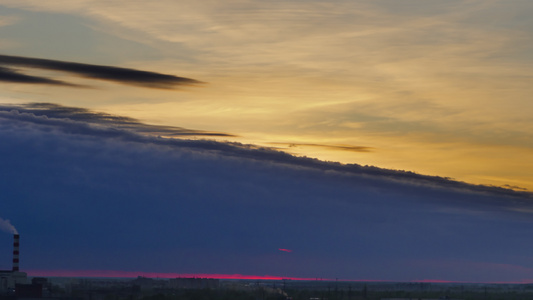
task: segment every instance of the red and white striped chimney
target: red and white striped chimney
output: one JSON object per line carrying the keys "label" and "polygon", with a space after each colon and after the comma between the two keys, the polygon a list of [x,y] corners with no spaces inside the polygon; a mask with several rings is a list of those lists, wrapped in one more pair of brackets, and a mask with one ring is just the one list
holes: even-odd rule
{"label": "red and white striped chimney", "polygon": [[12,271],[14,272],[18,272],[19,270],[19,238],[20,238],[19,234],[14,234],[13,254],[13,267]]}

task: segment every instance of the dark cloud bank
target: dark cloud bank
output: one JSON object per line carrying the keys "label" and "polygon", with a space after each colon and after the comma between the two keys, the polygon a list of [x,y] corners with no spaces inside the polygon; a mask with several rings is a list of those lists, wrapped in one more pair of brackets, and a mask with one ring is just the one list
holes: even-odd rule
{"label": "dark cloud bank", "polygon": [[[533,230],[531,194],[498,188],[478,186],[413,173],[352,165],[345,165],[291,156],[285,153],[245,145],[210,141],[167,139],[143,135],[144,125],[118,126],[131,119],[108,116],[68,114],[68,109],[48,104],[0,109],[0,163],[1,217],[11,220],[22,236],[22,269],[112,270],[187,273],[227,273],[351,279],[410,280],[431,279],[473,281],[517,281],[533,277],[533,263],[530,252]],[[0,250],[9,258],[12,237],[4,233],[0,237]],[[9,269],[10,260],[0,261],[0,268]],[[292,249],[291,254],[277,249]]]}
{"label": "dark cloud bank", "polygon": [[[70,107],[49,103],[30,103],[22,105],[0,105],[0,112],[16,111],[23,114],[28,114],[39,117],[44,117],[48,125],[53,124],[60,126],[69,126],[73,124],[65,124],[64,121],[73,121],[77,124],[83,124],[82,127],[88,124],[103,126],[106,128],[112,128],[115,132],[117,129],[128,130],[143,134],[166,136],[211,136],[232,137],[233,135],[227,133],[203,131],[171,126],[151,125],[143,123],[133,118],[113,115],[91,111],[87,109],[75,107]],[[71,126],[71,130],[79,130],[78,126]]]}
{"label": "dark cloud bank", "polygon": [[27,75],[6,66],[43,69],[65,72],[81,77],[110,81],[125,84],[144,87],[166,89],[173,89],[182,86],[200,84],[201,82],[193,79],[171,75],[134,69],[126,68],[78,63],[36,58],[2,55],[0,56],[0,74],[0,81],[23,83],[39,84],[58,85],[74,87],[85,87],[79,85],[71,84],[66,82],[38,76]]}

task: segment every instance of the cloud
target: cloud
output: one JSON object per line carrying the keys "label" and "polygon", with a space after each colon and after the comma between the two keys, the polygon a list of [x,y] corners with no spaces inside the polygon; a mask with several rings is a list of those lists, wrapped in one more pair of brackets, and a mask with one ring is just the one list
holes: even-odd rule
{"label": "cloud", "polygon": [[[218,142],[210,140],[194,140],[161,138],[153,135],[162,133],[171,136],[189,135],[208,136],[233,136],[226,133],[208,132],[169,126],[159,126],[144,124],[132,118],[93,112],[83,108],[67,107],[50,103],[32,103],[24,105],[10,105],[0,106],[0,119],[10,120],[30,124],[34,124],[40,128],[52,128],[56,131],[72,134],[105,138],[113,138],[125,141],[152,144],[180,148],[186,148],[210,151],[215,151],[221,155],[265,161],[287,165],[299,168],[308,168],[323,171],[329,171],[358,176],[386,178],[395,182],[407,182],[420,185],[446,189],[455,189],[481,193],[529,198],[533,197],[531,193],[499,187],[480,185],[474,185],[444,177],[424,175],[409,171],[385,169],[374,166],[363,166],[356,164],[344,164],[321,161],[317,159],[293,156],[288,153],[258,146],[233,142]],[[150,136],[142,135],[149,132]]]}
{"label": "cloud", "polygon": [[[34,58],[4,55],[0,55],[0,65],[4,65],[42,69],[66,72],[82,77],[110,81],[125,84],[143,87],[165,89],[173,89],[180,86],[184,86],[200,84],[201,82],[193,79],[171,75],[133,69],[71,62]],[[2,68],[0,75],[0,80],[12,82],[17,82],[47,84],[77,86],[51,79],[19,74],[8,69]]]}
{"label": "cloud", "polygon": [[272,142],[268,144],[279,145],[287,145],[289,148],[302,146],[305,147],[316,147],[329,149],[338,150],[357,152],[371,152],[375,148],[364,146],[340,145],[321,144],[311,143],[288,143],[276,142]]}
{"label": "cloud", "polygon": [[[0,112],[0,187],[3,199],[0,206],[3,216],[15,222],[23,240],[22,270],[112,270],[163,273],[252,274],[288,277],[401,280],[424,278],[471,281],[508,281],[521,279],[522,273],[511,267],[499,273],[471,272],[464,274],[460,265],[444,266],[412,262],[461,260],[477,264],[508,264],[530,268],[529,238],[533,225],[531,218],[531,194],[489,187],[474,186],[445,179],[406,172],[354,165],[345,165],[292,156],[282,152],[247,145],[201,140],[182,140],[148,136],[116,126],[130,121],[115,119],[106,124],[104,115],[83,115],[83,109],[57,107],[43,103],[38,114],[2,108]],[[11,247],[10,237],[0,235],[0,250],[5,251]],[[284,249],[299,249],[289,255],[272,249],[272,245],[283,245]],[[38,105],[32,104],[27,107],[37,111]],[[80,113],[79,119],[66,118]]]}
{"label": "cloud", "polygon": [[82,86],[67,83],[62,81],[50,79],[48,78],[28,75],[22,74],[10,68],[0,67],[0,81],[19,83],[41,84],[56,85],[68,86],[73,87],[80,87]]}

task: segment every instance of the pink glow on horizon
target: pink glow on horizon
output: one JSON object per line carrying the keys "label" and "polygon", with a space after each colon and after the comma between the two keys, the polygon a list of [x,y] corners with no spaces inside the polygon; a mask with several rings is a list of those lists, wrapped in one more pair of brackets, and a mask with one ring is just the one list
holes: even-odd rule
{"label": "pink glow on horizon", "polygon": [[[102,270],[29,270],[25,272],[30,276],[49,277],[96,277],[119,278],[135,278],[140,276],[150,278],[162,278],[166,279],[175,278],[206,278],[223,279],[246,280],[284,280],[307,281],[334,281],[337,279],[319,278],[308,278],[262,275],[223,274],[189,273],[162,273],[152,272],[130,271]],[[444,280],[432,279],[408,280],[404,281],[400,280],[358,279],[342,279],[339,281],[352,282],[407,282],[430,283],[481,283],[504,284],[529,284],[533,283],[533,279],[526,279],[514,281],[485,282]]]}
{"label": "pink glow on horizon", "polygon": [[253,275],[231,274],[210,274],[196,273],[192,274],[184,273],[164,273],[148,272],[101,270],[29,270],[27,272],[29,276],[58,277],[102,277],[131,278],[135,278],[140,276],[150,278],[204,278],[227,279],[238,279],[261,280],[281,280],[285,279],[292,280],[316,280],[316,278],[308,278],[286,277],[266,275]]}

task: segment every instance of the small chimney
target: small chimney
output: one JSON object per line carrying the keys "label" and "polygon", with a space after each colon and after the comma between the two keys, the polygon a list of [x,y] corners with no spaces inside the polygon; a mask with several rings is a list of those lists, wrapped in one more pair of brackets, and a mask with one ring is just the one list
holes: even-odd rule
{"label": "small chimney", "polygon": [[13,267],[12,271],[14,272],[18,272],[19,270],[19,238],[20,238],[19,234],[14,234],[13,254]]}

